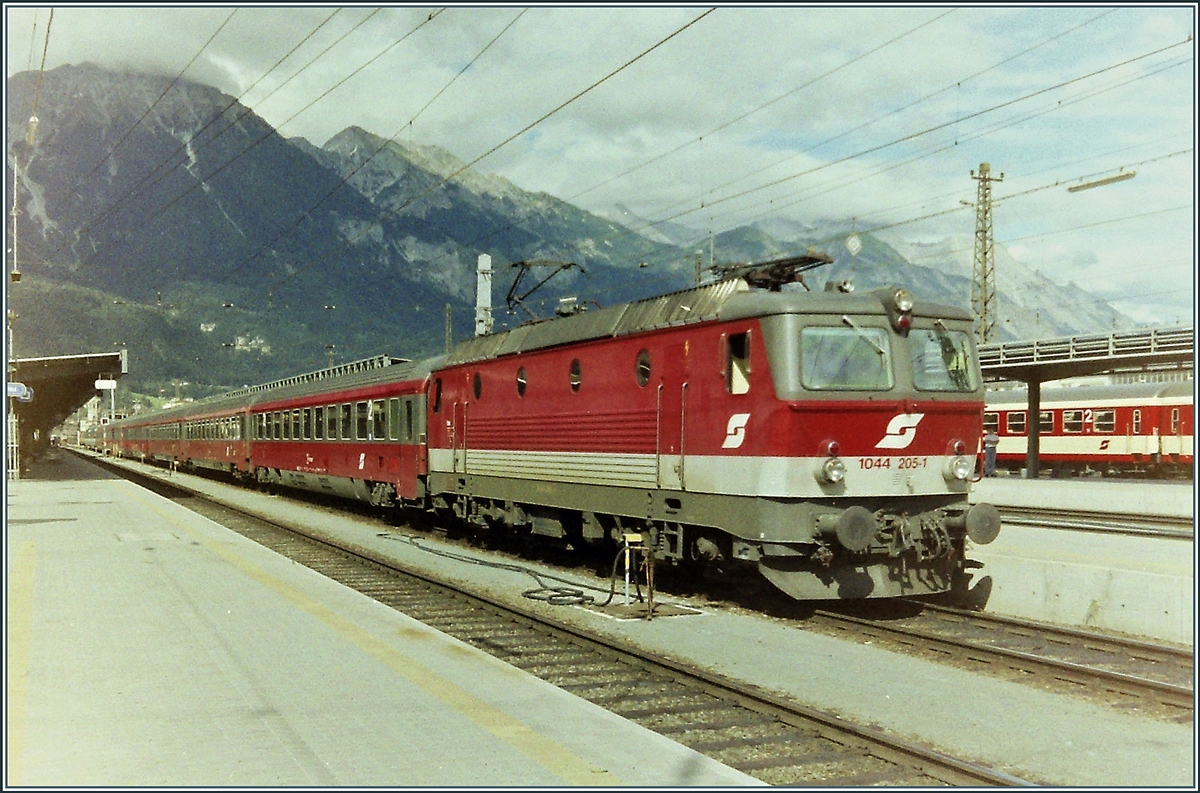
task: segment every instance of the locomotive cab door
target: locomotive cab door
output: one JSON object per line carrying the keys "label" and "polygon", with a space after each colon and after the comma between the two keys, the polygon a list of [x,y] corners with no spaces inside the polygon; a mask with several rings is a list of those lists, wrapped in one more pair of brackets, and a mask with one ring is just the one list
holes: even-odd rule
{"label": "locomotive cab door", "polygon": [[684,342],[668,345],[664,351],[662,373],[658,384],[657,405],[657,483],[659,488],[669,490],[686,490],[685,466],[686,440],[685,428],[687,381],[687,364],[688,344]]}

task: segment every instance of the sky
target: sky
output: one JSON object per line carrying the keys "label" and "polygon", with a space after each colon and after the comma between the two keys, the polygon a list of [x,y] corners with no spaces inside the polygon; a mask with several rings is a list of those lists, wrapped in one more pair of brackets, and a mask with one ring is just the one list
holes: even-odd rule
{"label": "sky", "polygon": [[[211,84],[252,109],[287,136],[301,136],[318,145],[352,124],[395,140],[442,147],[479,170],[601,213],[621,206],[633,228],[677,222],[711,234],[769,218],[818,225],[840,220],[894,243],[934,243],[950,238],[972,248],[981,162],[992,168],[993,239],[1021,262],[1060,284],[1076,283],[1140,322],[1171,326],[1193,322],[1196,290],[1195,11],[1194,5],[1118,6],[634,6],[253,6],[55,6],[48,36],[49,8],[6,3],[7,74],[84,62]],[[1129,172],[1135,176],[1074,192],[1067,189]]]}

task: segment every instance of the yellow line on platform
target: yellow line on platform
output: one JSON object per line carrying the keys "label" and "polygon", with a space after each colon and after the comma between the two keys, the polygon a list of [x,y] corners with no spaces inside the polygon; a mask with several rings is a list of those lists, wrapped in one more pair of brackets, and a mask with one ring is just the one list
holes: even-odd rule
{"label": "yellow line on platform", "polygon": [[23,756],[25,742],[30,649],[31,645],[34,579],[36,559],[36,544],[31,541],[24,541],[19,544],[8,573],[7,602],[7,683],[6,699],[7,719],[7,747],[6,788],[22,784]]}
{"label": "yellow line on platform", "polygon": [[139,500],[157,513],[197,538],[209,550],[286,599],[394,670],[424,691],[463,715],[495,737],[524,754],[569,784],[587,786],[610,786],[623,784],[608,771],[595,766],[549,738],[468,692],[439,674],[399,651],[365,629],[261,568],[256,564],[162,510],[159,504],[139,495]]}

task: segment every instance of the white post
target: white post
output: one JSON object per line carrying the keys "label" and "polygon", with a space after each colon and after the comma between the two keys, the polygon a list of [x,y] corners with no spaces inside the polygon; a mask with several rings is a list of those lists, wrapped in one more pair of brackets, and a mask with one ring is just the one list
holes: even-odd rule
{"label": "white post", "polygon": [[492,292],[492,279],[491,256],[486,254],[482,254],[478,257],[477,270],[477,296],[475,333],[476,337],[488,335],[493,331],[493,321],[491,304]]}

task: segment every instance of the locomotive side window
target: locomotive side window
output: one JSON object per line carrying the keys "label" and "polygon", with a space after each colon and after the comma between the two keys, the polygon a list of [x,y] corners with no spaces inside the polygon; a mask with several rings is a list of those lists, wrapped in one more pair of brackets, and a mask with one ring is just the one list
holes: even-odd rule
{"label": "locomotive side window", "polygon": [[325,410],[324,406],[319,406],[313,409],[314,419],[313,421],[314,439],[321,440],[324,438],[324,422]]}
{"label": "locomotive side window", "polygon": [[637,383],[641,387],[645,387],[650,379],[651,371],[651,362],[649,350],[642,349],[638,354],[635,367],[635,375]]}
{"label": "locomotive side window", "polygon": [[579,359],[573,359],[570,366],[570,374],[569,379],[572,392],[579,392],[582,381],[581,365]]}
{"label": "locomotive side window", "polygon": [[371,430],[371,438],[378,441],[387,440],[386,412],[387,404],[385,400],[374,400],[371,404],[372,425]]}
{"label": "locomotive side window", "polygon": [[1026,415],[1025,411],[1009,411],[1006,417],[1006,430],[1009,435],[1019,435],[1025,433],[1026,425]]}
{"label": "locomotive side window", "polygon": [[1097,433],[1111,433],[1115,431],[1115,411],[1110,409],[1105,410],[1096,410],[1094,414],[1094,420],[1093,431]]}
{"label": "locomotive side window", "polygon": [[473,380],[473,391],[475,399],[478,400],[481,398],[482,390],[482,381],[480,373],[475,373]]}
{"label": "locomotive side window", "polygon": [[966,333],[946,330],[940,327],[933,330],[911,330],[908,337],[913,369],[913,385],[919,391],[973,392],[978,386],[976,370],[972,363],[969,338]]}
{"label": "locomotive side window", "polygon": [[808,390],[890,390],[894,384],[889,349],[888,332],[882,328],[856,326],[844,317],[850,327],[806,327],[801,332],[801,384]]}
{"label": "locomotive side window", "polygon": [[341,433],[342,440],[349,440],[353,438],[354,426],[353,404],[344,402],[341,406],[341,415],[340,419]]}
{"label": "locomotive side window", "polygon": [[1083,432],[1084,418],[1083,410],[1063,410],[1063,432],[1068,433],[1076,434]]}
{"label": "locomotive side window", "polygon": [[367,401],[361,401],[356,404],[355,417],[355,438],[358,440],[366,440],[368,437],[368,424],[370,415]]}
{"label": "locomotive side window", "polygon": [[1053,411],[1040,411],[1039,416],[1039,432],[1042,434],[1048,434],[1053,433],[1054,424],[1053,417]]}
{"label": "locomotive side window", "polygon": [[999,424],[999,415],[995,412],[985,412],[983,415],[983,429],[985,434],[992,432],[998,432]]}
{"label": "locomotive side window", "polygon": [[388,430],[388,439],[394,441],[402,439],[401,434],[400,408],[401,400],[397,398],[393,398],[389,401]]}
{"label": "locomotive side window", "polygon": [[527,385],[527,379],[524,367],[519,367],[517,371],[516,380],[516,385],[518,396],[524,396]]}
{"label": "locomotive side window", "polygon": [[1141,428],[1141,421],[1142,417],[1140,408],[1133,411],[1132,424],[1132,430],[1133,434],[1140,434]]}
{"label": "locomotive side window", "polygon": [[433,412],[440,412],[442,399],[442,383],[441,378],[436,378],[434,382],[433,395]]}
{"label": "locomotive side window", "polygon": [[748,393],[750,385],[749,377],[750,373],[750,332],[729,335],[727,343],[726,379],[727,392],[731,394],[743,394]]}

